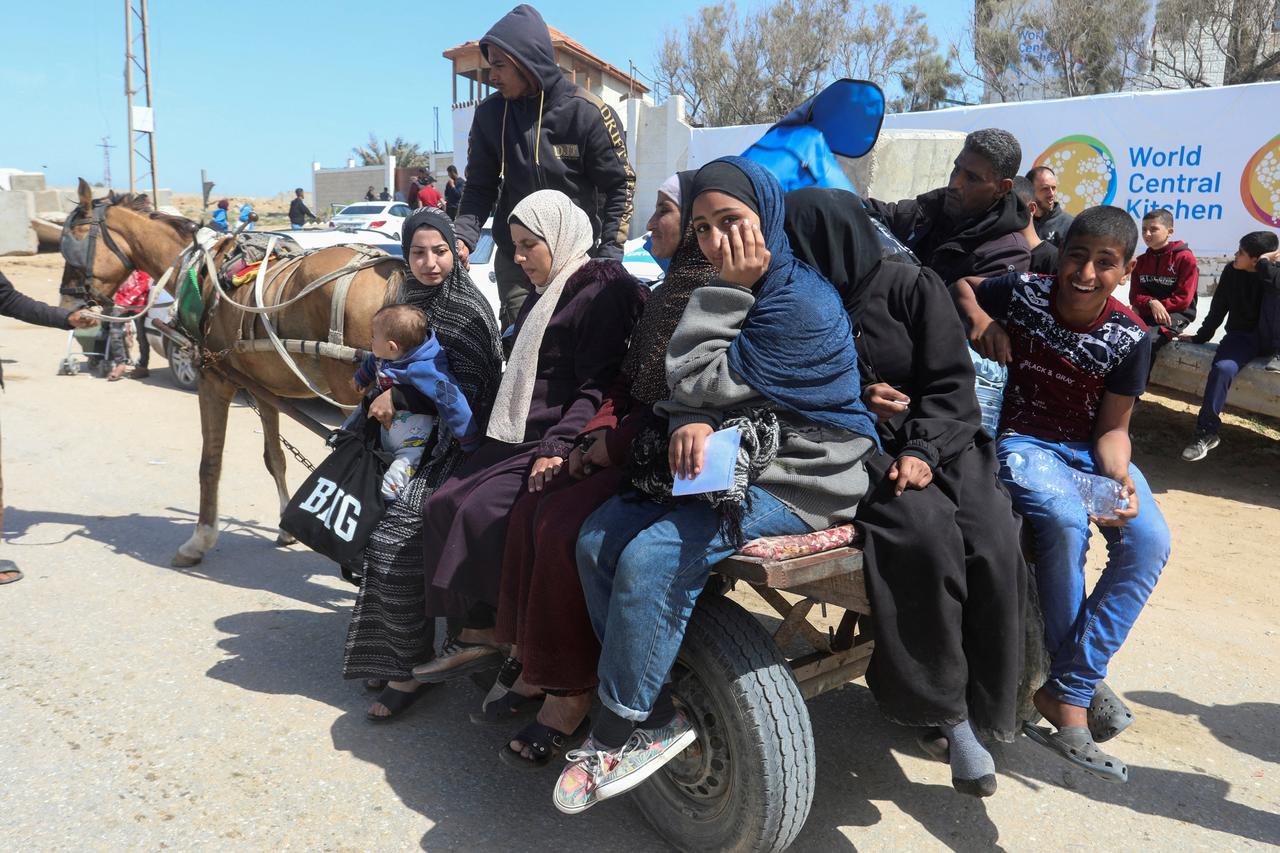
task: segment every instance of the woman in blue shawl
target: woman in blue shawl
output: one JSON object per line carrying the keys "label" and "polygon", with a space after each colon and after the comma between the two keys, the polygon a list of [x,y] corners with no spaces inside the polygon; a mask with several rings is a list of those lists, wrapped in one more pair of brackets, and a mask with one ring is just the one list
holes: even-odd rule
{"label": "woman in blue shawl", "polygon": [[[647,476],[641,460],[631,490],[608,501],[585,522],[578,541],[577,561],[591,620],[602,646],[598,671],[603,709],[587,741],[570,755],[553,797],[559,810],[572,814],[636,786],[695,739],[692,722],[674,706],[666,681],[684,636],[685,627],[712,567],[747,539],[805,533],[850,521],[868,484],[862,459],[878,444],[872,418],[863,405],[851,325],[832,284],[793,256],[784,232],[782,191],[776,179],[756,163],[732,156],[706,165],[693,177],[691,222],[703,252],[719,272],[716,278],[694,291],[670,342],[666,362],[670,398],[654,407],[669,422],[667,451],[648,454],[666,462],[666,477]],[[737,429],[742,434],[731,487],[724,491],[672,499],[671,482],[700,474],[707,436],[720,429]]]}

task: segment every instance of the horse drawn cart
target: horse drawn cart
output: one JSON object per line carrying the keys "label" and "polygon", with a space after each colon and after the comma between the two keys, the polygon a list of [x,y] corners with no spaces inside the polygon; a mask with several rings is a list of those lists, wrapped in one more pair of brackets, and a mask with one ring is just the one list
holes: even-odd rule
{"label": "horse drawn cart", "polygon": [[[677,848],[692,851],[781,851],[795,839],[808,816],[815,788],[815,748],[806,701],[864,675],[871,655],[869,612],[860,551],[853,547],[851,526],[815,534],[757,540],[718,565],[692,617],[672,676],[676,695],[695,722],[698,740],[633,793],[642,813],[658,833]],[[725,594],[736,585],[762,600],[782,618],[771,634],[757,617]],[[823,632],[811,620],[829,607],[842,611],[837,625]]]}

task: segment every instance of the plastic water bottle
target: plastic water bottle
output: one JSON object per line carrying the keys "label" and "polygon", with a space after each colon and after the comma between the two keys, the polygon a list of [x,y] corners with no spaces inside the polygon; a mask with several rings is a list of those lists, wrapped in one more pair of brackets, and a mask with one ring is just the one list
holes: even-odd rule
{"label": "plastic water bottle", "polygon": [[993,360],[985,358],[971,348],[969,349],[975,372],[975,392],[980,406],[982,427],[985,432],[993,438],[997,437],[1004,392],[1008,374],[1006,367]]}
{"label": "plastic water bottle", "polygon": [[1014,481],[1028,490],[1082,501],[1088,514],[1097,518],[1110,518],[1115,516],[1117,510],[1129,506],[1123,485],[1110,478],[1077,471],[1046,451],[1033,448],[1025,451],[1009,453],[1006,462]]}

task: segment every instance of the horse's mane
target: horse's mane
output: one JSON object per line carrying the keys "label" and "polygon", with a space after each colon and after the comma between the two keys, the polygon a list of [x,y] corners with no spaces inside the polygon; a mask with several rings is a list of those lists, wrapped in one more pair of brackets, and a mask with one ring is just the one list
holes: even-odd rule
{"label": "horse's mane", "polygon": [[119,193],[111,192],[108,198],[108,204],[146,215],[151,219],[159,221],[171,227],[181,235],[185,237],[192,235],[199,228],[198,224],[184,217],[155,211],[152,208],[150,199],[144,194],[130,193]]}

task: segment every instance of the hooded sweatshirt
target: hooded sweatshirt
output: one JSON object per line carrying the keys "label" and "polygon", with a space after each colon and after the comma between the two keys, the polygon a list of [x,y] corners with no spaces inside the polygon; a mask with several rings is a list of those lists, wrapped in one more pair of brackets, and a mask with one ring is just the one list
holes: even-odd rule
{"label": "hooded sweatshirt", "polygon": [[1011,272],[1028,272],[1030,263],[1030,248],[1021,231],[1029,221],[1030,211],[1014,193],[1009,193],[979,216],[962,223],[953,223],[944,210],[947,188],[939,188],[910,199],[891,204],[868,198],[866,204],[871,213],[881,219],[895,235],[913,251],[925,266],[935,271],[948,287],[961,277],[972,276],[991,278]]}
{"label": "hooded sweatshirt", "polygon": [[1198,280],[1198,268],[1195,256],[1184,241],[1171,241],[1159,249],[1149,249],[1138,258],[1131,276],[1130,304],[1149,327],[1155,326],[1149,305],[1153,299],[1161,302],[1171,316],[1171,326],[1159,326],[1161,334],[1172,336],[1186,328],[1196,317]]}
{"label": "hooded sweatshirt", "polygon": [[614,110],[597,97],[567,79],[556,63],[548,28],[535,8],[522,4],[498,21],[480,41],[482,52],[494,47],[511,57],[537,89],[531,95],[509,102],[496,92],[476,107],[468,142],[467,181],[455,226],[458,238],[473,249],[485,222],[492,214],[494,243],[505,253],[512,252],[508,218],[518,202],[537,190],[552,189],[566,193],[589,217],[596,242],[593,256],[621,259],[632,214],[635,177],[628,160],[623,125]]}

